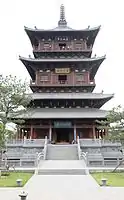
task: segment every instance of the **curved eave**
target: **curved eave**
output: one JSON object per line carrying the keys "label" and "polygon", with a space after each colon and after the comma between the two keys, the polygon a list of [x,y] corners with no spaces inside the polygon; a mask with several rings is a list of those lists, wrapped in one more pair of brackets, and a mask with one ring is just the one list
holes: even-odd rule
{"label": "curved eave", "polygon": [[29,73],[33,80],[35,79],[35,70],[40,69],[38,68],[42,68],[42,63],[83,63],[87,64],[90,71],[91,80],[92,79],[94,79],[94,77],[99,67],[104,60],[105,58],[105,56],[96,58],[91,58],[75,59],[41,59],[29,58],[19,57],[19,58],[26,67]]}
{"label": "curved eave", "polygon": [[102,61],[101,62],[107,57],[105,56],[100,57],[86,58],[66,58],[62,59],[64,58],[50,59],[51,58],[46,59],[42,59],[28,58],[23,57],[19,56],[19,58],[22,62],[23,61],[30,63],[51,63],[51,62],[53,63],[66,62],[70,63],[75,62],[75,63],[82,62],[90,62],[88,63],[94,62],[94,63],[98,61]]}
{"label": "curved eave", "polygon": [[75,101],[79,100],[92,102],[92,106],[97,108],[101,108],[104,104],[114,97],[114,95],[112,94],[103,94],[87,93],[88,94],[82,93],[56,93],[58,94],[52,93],[32,93],[34,94],[29,94],[29,98],[30,97],[32,101],[36,101],[49,100],[75,100]]}
{"label": "curved eave", "polygon": [[92,43],[93,46],[96,37],[99,31],[101,26],[96,27],[92,28],[88,28],[79,30],[62,28],[60,29],[56,29],[58,28],[48,30],[40,29],[35,29],[29,28],[25,26],[24,29],[28,36],[33,46],[34,42],[34,40],[38,37],[43,38],[41,37],[52,36],[58,36],[62,35],[66,33],[66,35],[72,35],[72,34],[76,36],[79,35],[83,37],[83,36],[88,37],[89,37],[89,43]]}
{"label": "curved eave", "polygon": [[28,64],[27,61],[23,59],[22,60],[20,56],[19,59],[20,61],[21,59],[21,61],[25,66],[28,72],[32,79],[33,80],[35,80],[35,73],[34,68],[33,70],[31,66],[29,62]]}
{"label": "curved eave", "polygon": [[104,60],[105,60],[106,56],[102,56],[104,57],[101,57],[101,59],[97,60],[97,63],[93,62],[95,63],[91,65],[90,76],[91,79],[93,80],[100,66]]}
{"label": "curved eave", "polygon": [[110,94],[94,93],[31,93],[27,95],[30,97],[32,97],[30,98],[34,100],[47,99],[77,99],[86,100],[84,99],[89,100],[102,100],[107,101],[114,97],[114,94]]}

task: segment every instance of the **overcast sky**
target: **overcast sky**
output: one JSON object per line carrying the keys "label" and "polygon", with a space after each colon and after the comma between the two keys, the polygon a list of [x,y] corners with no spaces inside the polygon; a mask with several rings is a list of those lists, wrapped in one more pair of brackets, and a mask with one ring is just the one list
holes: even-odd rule
{"label": "overcast sky", "polygon": [[32,56],[32,48],[28,37],[24,31],[24,26],[32,28],[35,26],[42,29],[48,29],[56,27],[59,19],[60,4],[64,3],[65,7],[66,14],[66,18],[69,26],[75,29],[81,29],[89,27],[87,26],[93,27],[101,25],[101,29],[96,39],[94,47],[92,57],[95,53],[98,56],[102,56],[106,53],[106,59],[100,67],[95,78],[96,78],[96,83],[97,85],[94,92],[100,92],[104,89],[104,93],[115,93],[115,98],[106,104],[103,108],[108,109],[120,104],[124,105],[124,60],[123,62],[124,56],[124,20],[123,22],[124,14],[124,4],[123,0],[77,0],[75,1],[69,0],[6,0],[1,0],[0,3],[0,67],[0,73],[5,74],[11,74],[16,75],[21,78],[30,80],[29,75],[22,63],[18,59],[19,55],[27,57],[30,53]]}

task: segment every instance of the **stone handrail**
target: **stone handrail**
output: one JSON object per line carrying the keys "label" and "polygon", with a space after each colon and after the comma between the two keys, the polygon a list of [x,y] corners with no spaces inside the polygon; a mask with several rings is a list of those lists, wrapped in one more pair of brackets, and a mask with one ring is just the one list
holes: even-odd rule
{"label": "stone handrail", "polygon": [[44,147],[42,151],[43,152],[38,153],[36,160],[36,169],[35,173],[38,174],[39,166],[41,160],[45,160],[46,159],[47,147],[48,140],[47,139],[47,135],[45,138]]}
{"label": "stone handrail", "polygon": [[47,143],[48,143],[47,139],[47,135],[45,138],[44,149],[43,148],[44,156],[44,160],[46,160],[47,147]]}
{"label": "stone handrail", "polygon": [[78,150],[78,157],[80,161],[81,159],[81,152],[80,145],[79,136],[77,136],[77,140]]}
{"label": "stone handrail", "polygon": [[80,140],[78,135],[77,140],[78,150],[78,154],[79,160],[83,160],[84,162],[84,166],[86,169],[86,174],[89,174],[89,171],[87,167],[88,162],[87,159],[87,152],[85,153],[84,151],[83,153],[80,147]]}
{"label": "stone handrail", "polygon": [[82,151],[80,147],[80,140],[78,135],[77,139],[78,149],[78,154],[79,160],[82,160],[83,159],[87,165],[87,153],[83,152]]}

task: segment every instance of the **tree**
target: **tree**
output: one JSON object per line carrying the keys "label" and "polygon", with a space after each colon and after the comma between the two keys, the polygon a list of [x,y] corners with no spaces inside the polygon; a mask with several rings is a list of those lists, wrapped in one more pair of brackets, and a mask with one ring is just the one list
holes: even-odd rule
{"label": "tree", "polygon": [[124,110],[120,105],[116,107],[115,107],[111,110],[108,112],[107,119],[104,121],[99,121],[98,123],[102,126],[107,128],[108,129],[108,133],[109,133],[107,137],[107,139],[111,139],[116,140],[118,139],[121,140],[119,139],[123,140],[124,138]]}
{"label": "tree", "polygon": [[17,78],[16,76],[10,76],[12,75],[7,76],[3,77],[5,76],[0,75],[0,121],[1,119],[0,128],[0,146],[3,146],[5,140],[6,132],[7,134],[6,128],[6,124],[14,120],[11,119],[17,114],[25,110],[26,110],[28,104],[30,100],[27,94],[28,90],[28,85],[25,80],[23,83],[22,80]]}

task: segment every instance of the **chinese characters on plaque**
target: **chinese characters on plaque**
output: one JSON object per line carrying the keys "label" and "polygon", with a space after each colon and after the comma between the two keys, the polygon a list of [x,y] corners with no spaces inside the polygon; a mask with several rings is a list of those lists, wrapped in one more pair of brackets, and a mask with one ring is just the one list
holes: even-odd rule
{"label": "chinese characters on plaque", "polygon": [[55,68],[55,73],[60,74],[66,74],[70,73],[70,68]]}

